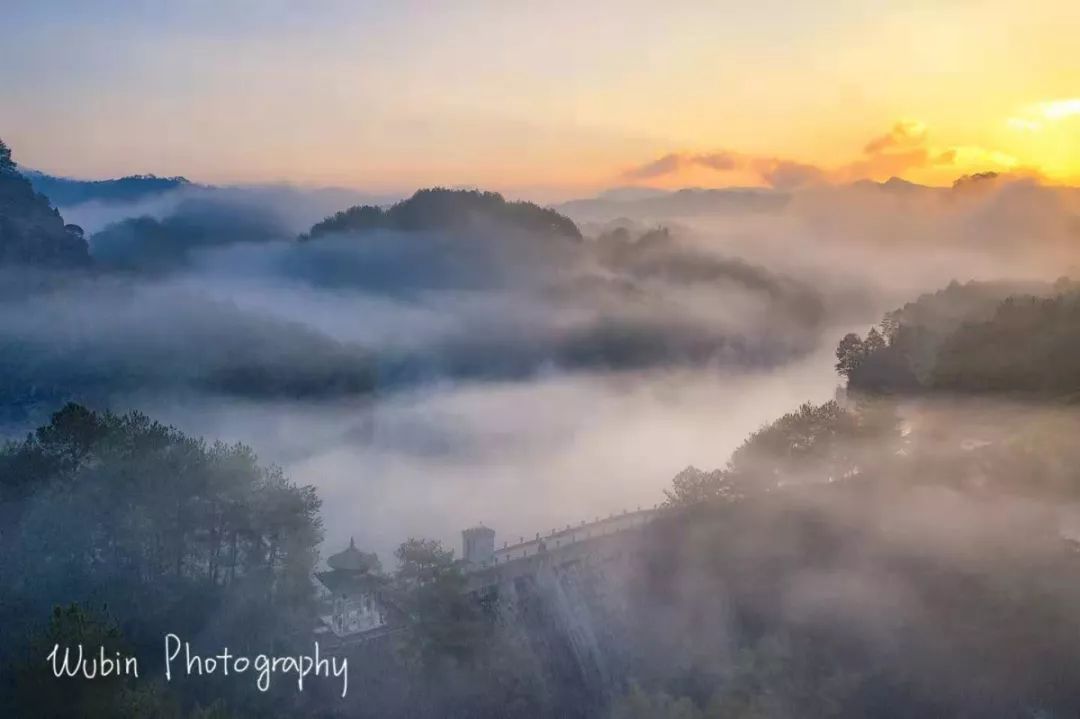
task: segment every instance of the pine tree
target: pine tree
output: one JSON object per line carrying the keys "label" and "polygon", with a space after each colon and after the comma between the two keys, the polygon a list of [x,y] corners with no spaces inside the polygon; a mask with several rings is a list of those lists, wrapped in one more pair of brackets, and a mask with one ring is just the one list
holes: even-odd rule
{"label": "pine tree", "polygon": [[15,164],[11,157],[11,150],[0,138],[0,172],[14,171],[15,167]]}

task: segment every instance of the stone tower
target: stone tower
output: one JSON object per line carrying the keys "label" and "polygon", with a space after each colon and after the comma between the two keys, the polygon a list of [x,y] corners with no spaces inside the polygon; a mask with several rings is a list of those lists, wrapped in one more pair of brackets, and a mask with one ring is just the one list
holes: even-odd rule
{"label": "stone tower", "polygon": [[468,563],[474,565],[483,565],[491,563],[494,557],[495,543],[495,531],[482,525],[463,530],[462,534],[463,540],[462,558]]}

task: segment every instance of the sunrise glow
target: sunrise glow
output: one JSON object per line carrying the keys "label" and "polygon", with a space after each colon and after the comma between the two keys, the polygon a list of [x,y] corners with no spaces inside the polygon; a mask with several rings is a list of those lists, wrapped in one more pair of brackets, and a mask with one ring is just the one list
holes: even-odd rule
{"label": "sunrise glow", "polygon": [[[542,198],[556,198],[625,183],[662,187],[767,183],[778,168],[802,167],[799,179],[784,172],[784,182],[903,178],[930,184],[949,184],[959,175],[982,171],[1019,172],[1063,184],[1080,176],[1080,108],[1075,3],[1059,0],[1020,5],[1004,1],[869,3],[843,0],[775,8],[688,0],[673,7],[606,1],[590,3],[555,2],[540,8],[478,1],[432,11],[426,4],[326,3],[303,12],[287,3],[229,4],[216,13],[208,3],[179,4],[98,14],[80,3],[18,4],[5,12],[22,31],[6,39],[0,76],[8,100],[0,104],[0,125],[27,165],[74,176],[103,176],[155,170],[208,181],[293,182],[404,191],[423,185],[469,183]],[[741,159],[717,166],[691,158],[722,155]]]}

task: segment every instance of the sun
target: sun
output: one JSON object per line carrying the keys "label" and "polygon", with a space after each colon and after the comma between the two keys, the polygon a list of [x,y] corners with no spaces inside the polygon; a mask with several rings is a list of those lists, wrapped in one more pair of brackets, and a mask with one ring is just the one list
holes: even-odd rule
{"label": "sun", "polygon": [[1060,182],[1074,182],[1080,179],[1080,98],[1064,98],[1034,103],[1004,121],[1007,133],[1003,139],[1011,154],[1023,159],[1025,164],[1035,168],[1047,179]]}

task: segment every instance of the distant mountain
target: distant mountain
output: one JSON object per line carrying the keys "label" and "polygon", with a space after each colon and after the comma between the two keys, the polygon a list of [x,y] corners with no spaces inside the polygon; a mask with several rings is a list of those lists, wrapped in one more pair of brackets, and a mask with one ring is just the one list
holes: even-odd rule
{"label": "distant mountain", "polygon": [[778,211],[786,205],[790,198],[788,193],[765,188],[734,188],[712,189],[690,188],[670,192],[662,191],[629,192],[624,188],[605,192],[596,197],[571,201],[558,205],[556,209],[577,221],[601,221],[617,217],[661,219],[669,217],[740,213],[758,213]]}
{"label": "distant mountain", "polygon": [[554,210],[528,202],[508,202],[498,193],[469,190],[454,190],[442,188],[420,189],[410,198],[394,204],[387,209],[373,205],[354,206],[316,223],[301,239],[306,240],[333,234],[387,230],[403,231],[466,230],[480,223],[492,223],[516,229],[580,239],[582,234],[573,221]]}
{"label": "distant mountain", "polygon": [[597,199],[608,200],[620,202],[648,199],[659,197],[669,194],[669,191],[655,188],[628,186],[612,188],[602,191],[597,197]]}
{"label": "distant mountain", "polygon": [[[769,188],[688,188],[672,191],[634,187],[620,187],[603,191],[594,197],[568,201],[554,207],[578,223],[591,222],[608,222],[619,218],[623,221],[664,221],[672,218],[739,213],[767,213],[782,210],[793,197],[793,193]],[[993,172],[985,172],[959,177],[950,188],[920,184],[895,176],[881,182],[870,179],[863,179],[847,184],[818,186],[806,191],[832,193],[850,190],[900,198],[941,198],[973,194],[998,187],[1009,177]]]}
{"label": "distant mountain", "polygon": [[35,190],[47,196],[56,206],[66,206],[90,201],[113,202],[129,202],[192,185],[185,177],[160,177],[151,174],[126,176],[116,179],[94,180],[84,180],[55,176],[31,170],[23,170],[23,174],[30,182]]}
{"label": "distant mountain", "polygon": [[912,182],[899,177],[894,176],[879,185],[881,189],[896,193],[907,193],[924,191],[934,189],[927,186]]}
{"label": "distant mountain", "polygon": [[75,225],[65,225],[60,213],[51,206],[48,197],[35,191],[30,182],[18,171],[7,146],[0,140],[0,264],[23,264],[56,267],[84,266],[90,263],[88,248],[81,228]]}
{"label": "distant mountain", "polygon": [[954,192],[977,192],[982,190],[994,188],[998,184],[999,179],[1004,180],[1008,178],[996,172],[982,172],[962,176],[956,179],[951,187]]}
{"label": "distant mountain", "polygon": [[292,235],[272,213],[257,204],[249,207],[226,202],[220,196],[208,195],[181,200],[172,212],[160,218],[143,215],[129,218],[111,224],[91,236],[94,258],[105,268],[156,273],[172,271],[187,266],[193,253],[199,250],[239,243],[252,243],[288,239]]}

